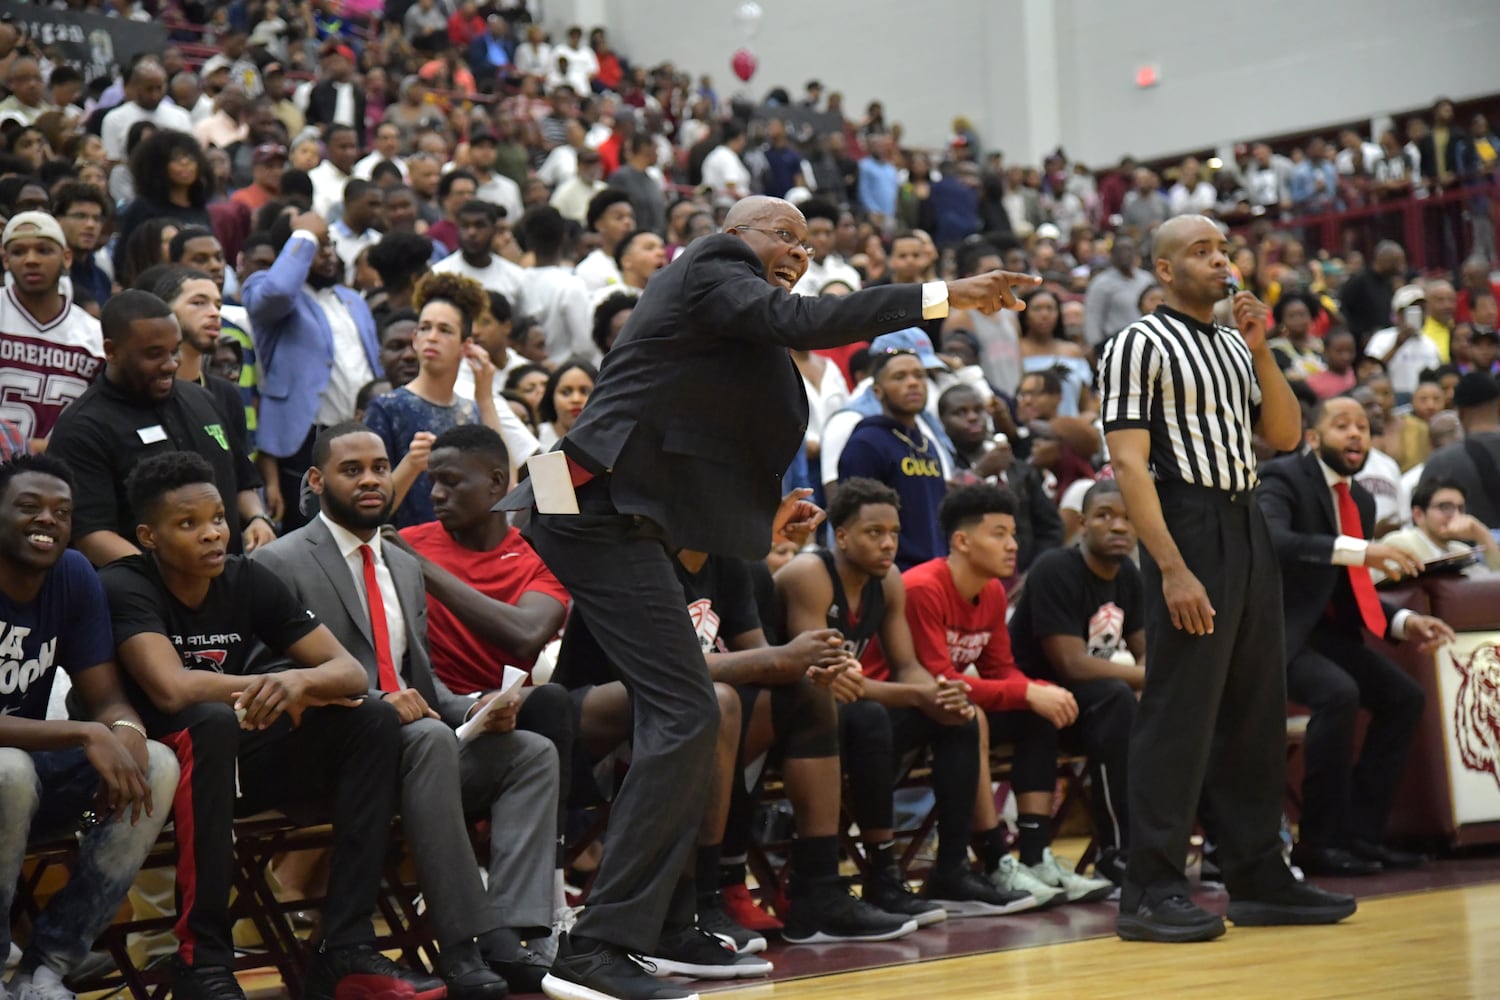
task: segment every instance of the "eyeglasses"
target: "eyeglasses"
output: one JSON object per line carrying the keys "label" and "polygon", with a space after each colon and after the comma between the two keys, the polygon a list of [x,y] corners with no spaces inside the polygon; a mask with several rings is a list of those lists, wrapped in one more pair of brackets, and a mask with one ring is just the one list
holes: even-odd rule
{"label": "eyeglasses", "polygon": [[796,235],[786,229],[769,229],[740,225],[732,228],[739,230],[750,230],[774,236],[781,242],[788,246],[799,246],[810,255],[815,251],[810,244],[800,241]]}
{"label": "eyeglasses", "polygon": [[1430,505],[1429,510],[1434,510],[1445,515],[1462,514],[1466,512],[1466,505],[1462,503],[1448,502],[1442,502]]}

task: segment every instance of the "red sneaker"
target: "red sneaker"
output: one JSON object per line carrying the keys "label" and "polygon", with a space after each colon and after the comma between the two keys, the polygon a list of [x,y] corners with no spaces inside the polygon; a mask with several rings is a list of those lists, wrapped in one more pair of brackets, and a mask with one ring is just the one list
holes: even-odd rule
{"label": "red sneaker", "polygon": [[782,930],[782,922],[762,908],[754,901],[745,883],[740,883],[735,885],[722,887],[723,909],[734,921],[744,928],[762,933]]}

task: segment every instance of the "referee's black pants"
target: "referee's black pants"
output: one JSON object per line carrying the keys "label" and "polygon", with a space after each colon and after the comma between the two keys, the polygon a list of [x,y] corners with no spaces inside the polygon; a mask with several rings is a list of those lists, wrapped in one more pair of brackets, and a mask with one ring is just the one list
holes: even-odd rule
{"label": "referee's black pants", "polygon": [[1276,889],[1292,878],[1280,854],[1281,800],[1284,786],[1286,701],[1284,628],[1280,570],[1265,520],[1251,492],[1234,493],[1165,483],[1158,485],[1164,519],[1189,569],[1201,582],[1216,613],[1211,634],[1200,636],[1173,627],[1162,593],[1162,573],[1143,549],[1146,609],[1147,675],[1129,748],[1130,852],[1120,908],[1125,913],[1189,891],[1184,866],[1201,789],[1217,819],[1221,865],[1230,894],[1249,898]]}
{"label": "referee's black pants", "polygon": [[719,718],[718,704],[676,572],[659,528],[644,519],[612,512],[606,485],[598,481],[578,490],[581,515],[533,515],[524,533],[544,562],[571,594],[574,614],[581,616],[605,657],[629,692],[633,715],[632,762],[611,810],[611,831],[587,905],[574,928],[577,934],[645,954],[656,948],[663,927],[693,924],[695,905],[693,858],[698,829],[711,782]]}

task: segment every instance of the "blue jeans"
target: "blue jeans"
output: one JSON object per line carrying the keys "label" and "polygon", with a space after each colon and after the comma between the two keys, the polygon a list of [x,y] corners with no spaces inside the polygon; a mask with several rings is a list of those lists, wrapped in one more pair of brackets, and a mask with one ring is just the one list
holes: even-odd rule
{"label": "blue jeans", "polygon": [[[109,925],[169,815],[179,773],[175,755],[161,743],[148,742],[148,782],[152,792],[154,813],[132,826],[128,816],[90,827],[81,838],[78,859],[65,887],[53,896],[37,921],[19,967],[26,972],[44,965],[65,976],[86,956],[99,934]],[[92,808],[100,778],[82,749],[33,753],[13,748],[0,748],[0,915],[0,956],[10,951],[9,915],[28,843],[55,840],[77,832],[84,812]]]}

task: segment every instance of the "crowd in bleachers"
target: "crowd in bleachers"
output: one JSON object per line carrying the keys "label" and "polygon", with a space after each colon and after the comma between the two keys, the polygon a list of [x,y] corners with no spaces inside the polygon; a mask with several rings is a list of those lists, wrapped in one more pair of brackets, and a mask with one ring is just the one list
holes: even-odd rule
{"label": "crowd in bleachers", "polygon": [[[78,833],[80,865],[34,927],[8,992],[32,1000],[69,1000],[75,973],[169,817],[179,837],[173,990],[179,997],[234,1000],[228,838],[235,817],[313,799],[341,832],[323,869],[280,873],[289,889],[326,897],[307,981],[312,996],[379,981],[393,997],[498,997],[538,988],[595,855],[568,850],[579,810],[604,806],[630,750],[630,699],[557,580],[495,505],[577,419],[651,278],[753,193],[796,203],[806,228],[769,234],[804,249],[805,271],[770,277],[809,297],[1007,270],[1040,276],[1023,312],[961,311],[843,349],[789,352],[810,404],[806,440],[783,483],[808,490],[829,515],[818,535],[768,538],[763,562],[680,552],[678,571],[720,704],[714,794],[698,835],[695,924],[670,928],[643,958],[662,974],[733,980],[767,974],[766,935],[796,942],[888,940],[939,920],[1102,901],[1117,889],[1129,849],[1123,762],[1145,668],[1142,586],[1129,514],[1110,476],[1094,368],[1110,339],[1163,304],[1150,239],[1169,217],[1205,213],[1225,226],[1236,280],[1274,308],[1272,350],[1305,408],[1308,451],[1328,456],[1327,400],[1360,402],[1348,473],[1375,498],[1379,548],[1500,568],[1500,367],[1491,200],[1500,142],[1481,113],[1460,124],[1449,101],[1376,138],[1350,131],[1283,154],[1257,142],[1211,168],[1191,156],[1162,175],[1129,159],[1098,174],[1056,152],[1035,168],[1007,163],[960,117],[944,149],[912,149],[876,102],[857,120],[818,81],[750,108],[670,65],[638,66],[602,29],[548,32],[519,4],[409,0],[350,11],[330,1],[80,5],[168,24],[169,45],[94,81],[0,22],[0,202],[5,280],[0,322],[0,910],[8,911],[28,842]],[[430,976],[372,948],[371,913],[391,817],[400,813],[442,959]],[[1304,217],[1447,192],[1467,195],[1430,219],[1426,274],[1409,271],[1403,233],[1363,222],[1343,245],[1310,247]],[[929,751],[939,841],[931,870],[915,892],[895,857],[892,789],[918,754]],[[788,884],[747,888],[746,843],[768,760],[796,810]],[[1059,756],[1087,756],[1096,862],[1088,875],[1051,852]],[[868,872],[856,897],[840,882],[837,835],[853,820]],[[989,766],[998,746],[1012,747],[1013,822],[998,811]],[[489,819],[489,872],[459,861],[478,817]],[[1341,843],[1318,843],[1292,859],[1345,874]]]}

